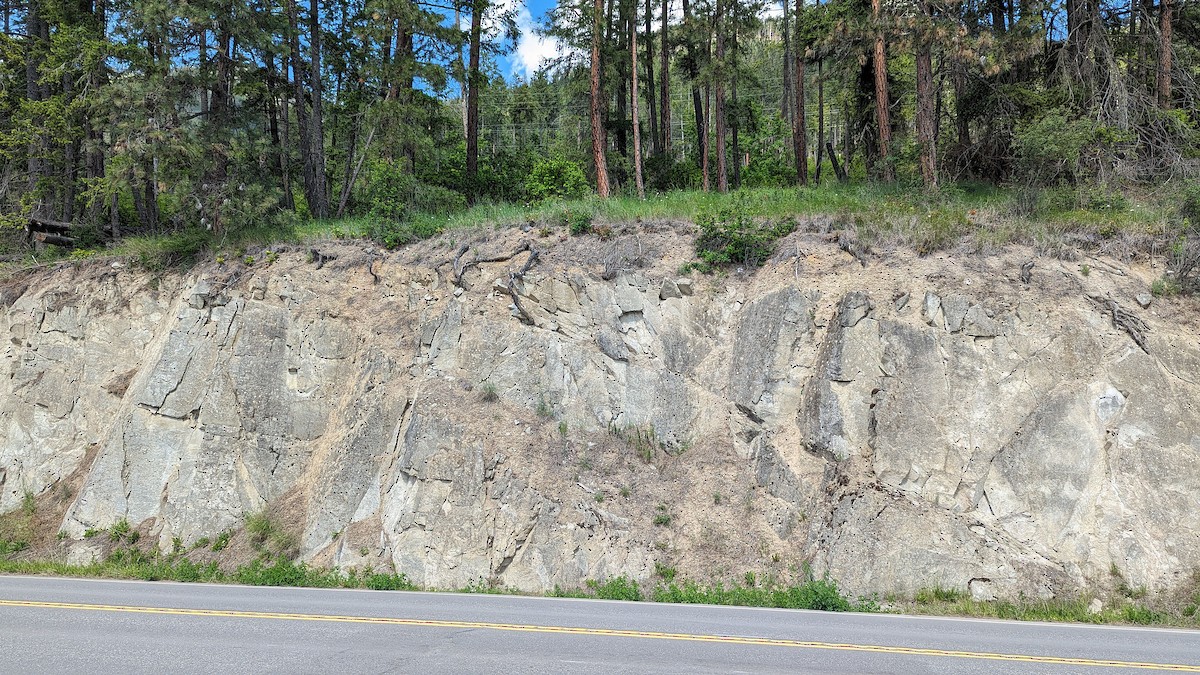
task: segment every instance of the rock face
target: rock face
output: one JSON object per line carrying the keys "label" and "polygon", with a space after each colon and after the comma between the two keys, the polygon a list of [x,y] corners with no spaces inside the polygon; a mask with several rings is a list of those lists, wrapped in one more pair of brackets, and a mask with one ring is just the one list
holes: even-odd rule
{"label": "rock face", "polygon": [[[330,261],[317,268],[300,253],[284,253],[270,268],[206,268],[160,279],[109,267],[34,273],[4,290],[0,439],[0,512],[18,508],[25,493],[44,493],[94,455],[61,526],[69,541],[125,518],[167,547],[238,528],[247,514],[270,508],[295,531],[301,556],[319,565],[391,567],[428,586],[458,586],[484,579],[532,591],[620,574],[648,580],[659,561],[694,577],[793,572],[806,562],[856,593],[910,591],[934,585],[959,587],[979,598],[1076,592],[1118,567],[1130,584],[1167,589],[1200,564],[1200,365],[1194,307],[1159,299],[1151,311],[1137,308],[1138,278],[1062,276],[1057,285],[1029,288],[1017,278],[1026,254],[955,262],[897,256],[885,269],[866,268],[831,245],[804,240],[779,250],[814,251],[803,258],[778,259],[749,278],[676,277],[689,242],[668,232],[641,237],[635,250],[653,265],[618,270],[595,240],[535,240],[541,261],[511,285],[529,321],[517,319],[507,280],[525,258],[475,265],[445,264],[437,242],[382,259],[354,244],[327,244]],[[1147,354],[1084,296],[1103,293],[1142,313],[1150,328]],[[472,242],[480,257],[516,248],[518,232]]]}

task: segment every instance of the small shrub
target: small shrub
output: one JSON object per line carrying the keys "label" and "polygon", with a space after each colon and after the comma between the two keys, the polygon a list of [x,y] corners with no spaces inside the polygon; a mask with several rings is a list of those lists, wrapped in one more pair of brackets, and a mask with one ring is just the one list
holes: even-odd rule
{"label": "small shrub", "polygon": [[569,233],[573,236],[582,236],[592,232],[592,214],[587,212],[575,209],[567,209],[561,212],[560,217],[561,224],[568,229]]}
{"label": "small shrub", "polygon": [[219,552],[225,549],[228,545],[232,537],[232,531],[226,531],[217,536],[217,538],[213,541],[211,549],[214,552]]}
{"label": "small shrub", "polygon": [[744,201],[740,197],[734,204],[722,207],[715,212],[702,214],[695,220],[700,230],[695,246],[696,252],[701,261],[710,266],[734,264],[757,268],[773,254],[776,240],[792,232],[797,225],[792,219],[773,225],[758,223],[749,214]]}
{"label": "small shrub", "polygon": [[549,199],[576,199],[588,193],[590,184],[579,165],[564,159],[549,158],[536,161],[525,182],[525,188],[532,201],[543,201]]}
{"label": "small shrub", "polygon": [[493,403],[498,401],[499,397],[495,385],[491,383],[486,383],[481,387],[480,400],[486,403]]}
{"label": "small shrub", "polygon": [[655,575],[670,584],[675,578],[677,574],[677,570],[672,566],[665,565],[655,561]]}
{"label": "small shrub", "polygon": [[117,542],[130,533],[131,527],[129,523],[126,519],[123,518],[109,528],[109,537],[110,541]]}
{"label": "small shrub", "polygon": [[600,599],[632,601],[638,601],[642,600],[642,594],[637,582],[623,575],[601,583],[591,579],[586,583],[593,596]]}

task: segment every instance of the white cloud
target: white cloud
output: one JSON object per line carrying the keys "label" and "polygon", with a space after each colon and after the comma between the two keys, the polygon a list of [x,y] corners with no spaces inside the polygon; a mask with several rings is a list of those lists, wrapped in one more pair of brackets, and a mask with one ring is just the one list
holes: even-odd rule
{"label": "white cloud", "polygon": [[520,35],[511,60],[511,75],[528,78],[538,71],[549,60],[559,55],[562,51],[562,46],[558,40],[537,34],[537,26],[528,8],[523,3],[518,10],[516,20]]}

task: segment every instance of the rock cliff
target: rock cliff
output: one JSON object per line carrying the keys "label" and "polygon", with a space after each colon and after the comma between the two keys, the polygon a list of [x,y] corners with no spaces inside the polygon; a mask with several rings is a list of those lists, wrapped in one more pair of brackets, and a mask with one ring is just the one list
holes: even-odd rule
{"label": "rock cliff", "polygon": [[729,578],[748,570],[785,576],[807,562],[857,593],[907,592],[935,585],[968,589],[978,597],[1073,593],[1107,577],[1114,564],[1131,584],[1168,589],[1200,564],[1200,359],[1194,302],[1138,299],[1162,270],[1095,259],[1087,266],[1039,257],[1027,283],[1020,267],[1033,253],[916,257],[900,251],[862,265],[818,234],[792,234],[762,270],[705,276],[678,274],[692,244],[685,227],[666,224],[618,233],[614,239],[541,237],[516,230],[457,233],[394,254],[343,241],[283,251],[271,265],[206,264],[185,274],[153,274],[103,263],[36,271],[6,283],[0,304],[0,513],[75,476],[61,525],[65,556],[84,561],[98,550],[83,534],[125,519],[165,548],[240,527],[246,515],[268,508],[294,531],[300,557],[321,565],[392,567],[425,586],[452,587],[483,579],[531,591],[620,574],[647,580],[659,561],[693,577]]}

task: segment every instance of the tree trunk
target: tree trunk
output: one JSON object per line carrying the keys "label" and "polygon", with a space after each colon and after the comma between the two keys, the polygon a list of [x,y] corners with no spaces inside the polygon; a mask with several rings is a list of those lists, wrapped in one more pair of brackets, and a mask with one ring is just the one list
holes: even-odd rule
{"label": "tree trunk", "polygon": [[719,192],[725,193],[729,190],[726,145],[726,114],[724,80],[725,76],[725,67],[724,0],[716,0],[716,7],[714,19],[714,29],[716,40],[716,70],[713,114],[715,119],[716,131],[717,171],[717,188]]}
{"label": "tree trunk", "polygon": [[893,182],[894,172],[889,158],[891,142],[891,130],[886,51],[882,23],[881,0],[872,0],[873,16],[876,24],[873,55],[874,61],[874,76],[879,148],[878,153],[882,171],[882,179],[886,182]]}
{"label": "tree trunk", "polygon": [[[699,83],[698,55],[692,40],[688,40],[687,43],[689,71],[688,75],[691,83],[692,96],[697,134],[698,148],[701,159],[702,181],[702,190],[709,191],[707,122],[705,112],[705,103],[707,96],[702,99]],[[690,0],[683,0],[683,11],[685,24],[691,24]]]}
{"label": "tree trunk", "polygon": [[286,7],[289,25],[289,52],[292,75],[293,96],[295,100],[295,109],[297,121],[297,130],[296,139],[301,161],[303,190],[306,202],[309,206],[310,214],[313,210],[314,189],[313,164],[310,147],[309,121],[305,101],[304,72],[299,42],[298,14],[296,0],[286,0]]}
{"label": "tree trunk", "polygon": [[[26,97],[29,102],[38,102],[43,100],[43,90],[39,83],[41,65],[44,51],[49,46],[42,40],[43,26],[49,27],[40,15],[40,0],[30,0],[26,16],[26,27],[27,39],[25,43]],[[45,125],[40,114],[35,113],[31,121],[34,128],[39,130],[36,140],[31,140],[27,147],[28,190],[35,198],[32,205],[32,213],[39,214],[44,210],[44,200],[41,191],[41,183],[46,170],[44,157],[48,140],[45,133]]]}
{"label": "tree trunk", "polygon": [[329,203],[327,179],[325,172],[325,165],[323,119],[323,98],[321,68],[321,44],[318,0],[310,0],[309,28],[310,32],[311,80],[312,97],[310,126],[310,153],[312,157],[314,184],[314,203],[309,203],[312,214],[320,220],[329,217]]}
{"label": "tree trunk", "polygon": [[805,56],[806,47],[803,43],[800,36],[801,26],[801,18],[803,14],[803,0],[795,0],[795,10],[794,15],[797,32],[795,45],[794,84],[795,109],[793,119],[793,142],[798,186],[805,186],[808,182],[807,139],[805,88],[806,63]]}
{"label": "tree trunk", "polygon": [[601,119],[601,101],[600,80],[601,64],[600,47],[604,0],[594,0],[593,29],[591,51],[590,90],[590,117],[592,136],[592,153],[596,171],[597,193],[602,198],[609,198],[610,190],[607,172],[604,131]]}
{"label": "tree trunk", "polygon": [[[781,102],[781,118],[785,121],[793,121],[793,113],[794,109],[792,91],[793,72],[792,67],[792,47],[789,6],[788,0],[781,1],[782,11],[783,66],[782,73],[783,88]],[[799,33],[799,22],[797,19],[796,24],[797,35]]]}
{"label": "tree trunk", "polygon": [[631,110],[633,145],[635,183],[639,198],[645,200],[645,190],[642,163],[638,98],[637,27],[636,13],[638,8],[635,2],[632,6],[632,16],[629,24],[630,46],[631,81]]}
{"label": "tree trunk", "polygon": [[466,127],[466,187],[469,191],[469,196],[473,201],[476,190],[476,181],[478,173],[479,103],[479,89],[482,78],[480,72],[481,40],[481,22],[484,0],[475,0],[472,6],[470,35]]}
{"label": "tree trunk", "polygon": [[669,93],[670,83],[669,73],[670,69],[669,21],[670,5],[670,0],[663,0],[660,30],[661,54],[660,71],[660,99],[659,110],[660,118],[661,150],[664,155],[668,155],[670,151],[671,136],[670,99]]}
{"label": "tree trunk", "polygon": [[821,170],[825,148],[825,122],[824,99],[823,64],[823,59],[818,59],[818,75],[817,79],[818,93],[818,132],[816,162],[816,170],[815,181],[819,186],[821,177]]}
{"label": "tree trunk", "polygon": [[[935,190],[937,186],[937,169],[934,109],[934,97],[932,77],[931,49],[929,28],[917,30],[914,35],[916,46],[915,62],[916,78],[916,126],[920,155],[920,168],[923,184],[927,190]],[[920,7],[925,19],[931,19],[931,12],[928,0],[921,0]]]}
{"label": "tree trunk", "polygon": [[1157,91],[1158,105],[1164,109],[1170,109],[1172,105],[1172,69],[1173,65],[1172,34],[1172,0],[1160,0],[1160,34],[1159,57],[1157,76]]}
{"label": "tree trunk", "polygon": [[[653,10],[652,0],[645,0],[645,68],[647,72],[646,82],[648,111],[651,131],[651,141],[655,154],[660,154],[662,150],[662,140],[659,130],[654,73],[654,57],[652,27]],[[636,20],[632,30],[636,32]],[[636,16],[636,4],[633,12]]]}

